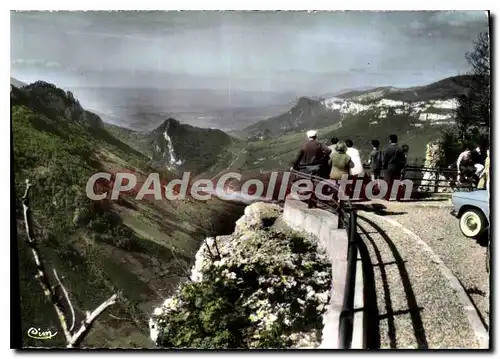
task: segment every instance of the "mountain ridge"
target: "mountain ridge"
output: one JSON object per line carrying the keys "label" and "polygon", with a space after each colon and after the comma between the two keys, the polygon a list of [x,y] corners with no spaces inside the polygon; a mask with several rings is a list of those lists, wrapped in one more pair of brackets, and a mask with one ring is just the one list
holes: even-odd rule
{"label": "mountain ridge", "polygon": [[149,132],[140,132],[107,123],[105,127],[117,137],[128,143],[137,150],[149,158],[153,166],[166,168],[171,171],[178,173],[185,171],[196,173],[200,173],[207,170],[225,156],[230,146],[239,140],[218,129],[211,129],[201,128],[183,123],[171,117],[165,120],[157,127]]}
{"label": "mountain ridge", "polygon": [[[365,90],[360,90],[348,91],[344,93],[340,93],[334,97],[353,100],[356,97],[361,96],[380,91],[383,95],[379,97],[384,98],[402,101],[422,101],[428,98],[433,99],[447,99],[455,97],[474,80],[474,76],[470,75],[457,75],[419,86],[405,87],[401,88],[392,86],[383,86]],[[444,89],[445,91],[439,93],[439,89]],[[419,92],[424,92],[424,94],[419,94]]]}
{"label": "mountain ridge", "polygon": [[18,88],[26,86],[27,84],[11,76],[10,79],[10,84]]}
{"label": "mountain ridge", "polygon": [[271,117],[253,124],[238,132],[238,136],[248,138],[252,140],[259,140],[314,128],[316,129],[340,123],[349,115],[355,115],[365,112],[371,112],[371,116],[375,119],[386,116],[388,112],[393,112],[411,117],[417,113],[428,114],[417,120],[422,121],[431,120],[440,124],[451,123],[455,107],[453,100],[467,91],[468,85],[473,80],[473,76],[467,75],[459,75],[421,86],[401,89],[389,86],[360,91],[351,91],[326,99],[313,99],[301,97],[289,111],[277,116]]}

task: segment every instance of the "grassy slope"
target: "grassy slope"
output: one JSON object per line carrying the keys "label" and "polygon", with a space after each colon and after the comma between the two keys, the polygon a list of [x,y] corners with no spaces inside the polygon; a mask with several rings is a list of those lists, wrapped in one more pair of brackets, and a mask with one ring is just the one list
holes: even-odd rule
{"label": "grassy slope", "polygon": [[[16,198],[20,197],[24,187],[24,180],[29,177],[35,185],[31,205],[34,213],[35,231],[44,257],[50,265],[57,268],[76,306],[77,320],[81,319],[82,310],[92,309],[118,289],[124,292],[124,299],[104,314],[92,330],[83,345],[104,347],[150,347],[151,343],[148,337],[147,316],[153,305],[166,296],[182,275],[182,267],[187,266],[211,223],[217,224],[219,232],[231,233],[234,219],[241,215],[241,208],[215,200],[211,203],[189,202],[143,201],[139,203],[130,198],[112,203],[106,201],[97,203],[86,198],[84,188],[88,177],[95,172],[126,168],[133,169],[144,178],[148,170],[147,159],[102,129],[70,120],[50,107],[45,108],[23,99],[11,105]],[[51,328],[60,332],[53,309],[45,300],[38,284],[34,279],[34,263],[26,245],[21,209],[17,202],[16,211],[18,238],[17,243],[19,255],[21,315],[23,334],[30,327]],[[52,341],[36,341],[24,336],[24,346],[56,346],[64,344],[61,332]]]}
{"label": "grassy slope", "polygon": [[327,138],[335,136],[344,141],[350,138],[360,151],[363,161],[367,162],[369,153],[372,150],[371,141],[375,139],[379,140],[383,147],[389,142],[389,135],[394,133],[398,135],[399,143],[409,145],[410,149],[409,154],[410,162],[416,162],[421,159],[425,158],[426,144],[432,140],[439,138],[442,126],[435,126],[425,125],[421,128],[413,127],[411,119],[404,115],[395,115],[379,120],[379,123],[370,125],[370,114],[347,117],[343,122],[343,126],[336,131],[326,134]]}
{"label": "grassy slope", "polygon": [[140,152],[144,155],[150,158],[151,156],[151,150],[147,136],[147,134],[135,131],[112,124],[104,123],[104,128],[110,133],[114,136],[134,149]]}
{"label": "grassy slope", "polygon": [[[400,144],[408,144],[410,148],[409,158],[411,162],[416,163],[425,157],[426,144],[430,141],[439,138],[441,126],[425,126],[421,128],[411,127],[407,116],[391,116],[374,125],[369,125],[370,116],[357,115],[345,118],[341,126],[336,124],[318,130],[320,141],[329,142],[331,137],[337,137],[342,141],[349,139],[353,140],[355,147],[359,149],[364,162],[368,161],[368,155],[372,148],[371,141],[377,138],[384,146],[388,141],[388,136],[393,133],[398,134]],[[266,170],[277,170],[284,171],[288,170],[301,144],[305,139],[304,133],[289,134],[268,140],[249,142],[243,163],[240,163],[239,168],[247,171]]]}

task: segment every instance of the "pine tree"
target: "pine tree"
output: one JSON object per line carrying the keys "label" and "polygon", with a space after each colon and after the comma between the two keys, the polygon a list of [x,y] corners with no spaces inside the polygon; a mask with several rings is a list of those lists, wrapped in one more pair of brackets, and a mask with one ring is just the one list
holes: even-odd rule
{"label": "pine tree", "polygon": [[474,43],[474,48],[465,55],[471,69],[470,74],[474,76],[467,89],[466,94],[458,99],[459,104],[456,114],[456,123],[459,130],[459,136],[462,141],[470,141],[481,142],[489,135],[490,117],[490,55],[489,36],[487,32],[482,32]]}

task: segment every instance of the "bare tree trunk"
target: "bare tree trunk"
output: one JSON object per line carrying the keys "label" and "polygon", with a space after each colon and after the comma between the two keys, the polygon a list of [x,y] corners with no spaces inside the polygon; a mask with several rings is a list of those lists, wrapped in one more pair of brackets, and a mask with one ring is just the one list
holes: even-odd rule
{"label": "bare tree trunk", "polygon": [[212,222],[211,226],[212,230],[212,234],[214,243],[214,246],[216,250],[218,259],[219,261],[222,257],[218,247],[217,238],[217,233],[215,227],[215,226]]}
{"label": "bare tree trunk", "polygon": [[[31,250],[37,269],[36,277],[40,284],[46,296],[52,304],[56,312],[62,329],[66,339],[67,348],[73,348],[78,346],[86,336],[95,320],[110,306],[116,303],[119,294],[114,294],[92,312],[87,311],[86,316],[78,330],[74,331],[75,319],[75,311],[66,289],[62,283],[55,269],[53,269],[54,276],[57,282],[55,286],[51,285],[49,278],[34,236],[32,223],[31,210],[29,204],[29,192],[32,186],[26,179],[26,189],[22,198],[22,202],[25,224],[27,235],[27,242]],[[71,323],[68,327],[68,321],[65,312],[63,302],[57,292],[58,288],[63,292],[64,299],[69,308],[71,316]]]}

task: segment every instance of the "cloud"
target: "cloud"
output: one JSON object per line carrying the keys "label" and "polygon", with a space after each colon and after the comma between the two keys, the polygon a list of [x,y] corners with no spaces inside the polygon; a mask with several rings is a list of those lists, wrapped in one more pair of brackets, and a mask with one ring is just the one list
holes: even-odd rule
{"label": "cloud", "polygon": [[157,40],[150,37],[144,37],[133,35],[126,35],[122,34],[101,32],[89,31],[67,31],[66,34],[69,35],[74,35],[84,37],[90,37],[105,38],[123,40],[141,41],[148,42],[153,42]]}
{"label": "cloud", "polygon": [[61,64],[55,61],[50,61],[42,59],[27,59],[19,58],[11,61],[12,66],[13,65],[28,66],[36,67],[57,68],[62,68]]}
{"label": "cloud", "polygon": [[[337,87],[366,86],[384,81],[388,84],[411,83],[423,78],[427,81],[466,71],[467,65],[464,56],[480,32],[486,30],[488,25],[484,12],[447,12],[425,11],[383,12],[273,12],[254,11],[234,12],[227,11],[119,12],[63,12],[13,12],[11,18],[11,51],[13,67],[22,70],[35,68],[59,73],[69,77],[85,78],[99,85],[120,80],[119,84],[145,86],[158,83],[169,85],[190,84],[194,86],[269,87],[308,91],[321,87],[329,91]],[[112,75],[114,71],[121,71],[123,75]]]}
{"label": "cloud", "polygon": [[445,12],[439,12],[434,14],[433,19],[436,23],[447,24],[451,26],[466,26],[472,24],[485,24],[488,20],[488,13],[485,11],[449,11]]}
{"label": "cloud", "polygon": [[471,41],[477,38],[480,32],[487,31],[489,26],[487,14],[483,11],[427,11],[416,13],[416,18],[411,21],[406,25],[401,26],[402,33],[411,38],[414,39],[424,36],[431,36],[439,38],[446,38],[450,41]]}

